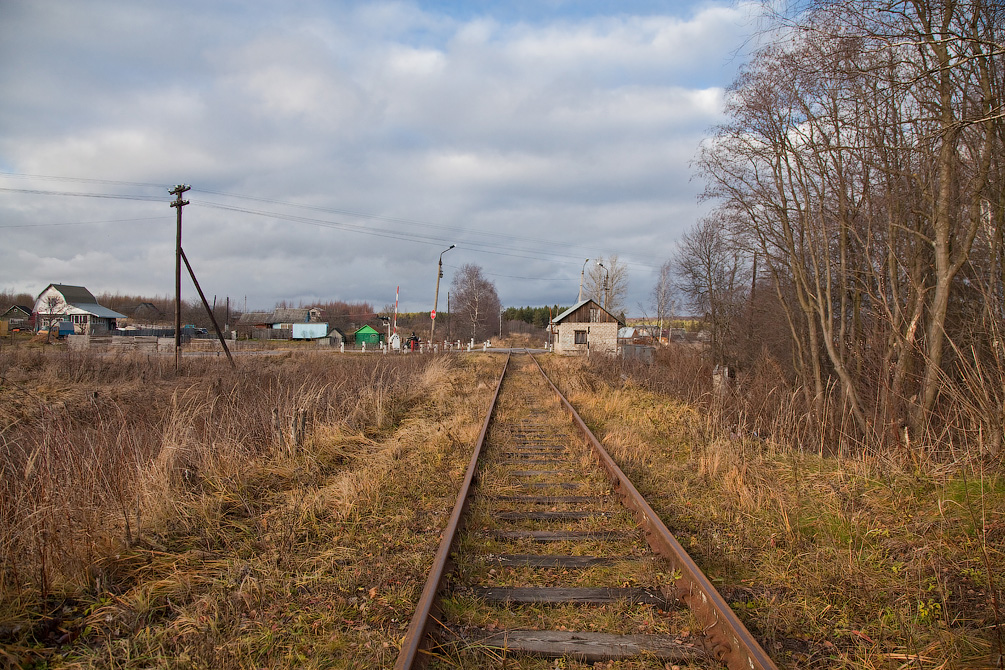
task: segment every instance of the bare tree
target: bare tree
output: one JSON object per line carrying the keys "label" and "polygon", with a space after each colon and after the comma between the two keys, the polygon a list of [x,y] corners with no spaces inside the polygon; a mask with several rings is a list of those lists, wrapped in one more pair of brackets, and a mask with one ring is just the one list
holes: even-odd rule
{"label": "bare tree", "polygon": [[671,260],[667,260],[660,267],[656,282],[653,287],[651,293],[652,306],[654,310],[658,328],[662,331],[666,321],[676,312],[676,288],[674,282],[674,265]]}
{"label": "bare tree", "polygon": [[682,237],[677,246],[673,260],[675,284],[693,309],[706,315],[711,331],[711,348],[713,359],[717,364],[726,361],[726,342],[732,330],[742,299],[743,287],[744,259],[740,248],[732,243],[721,222],[711,218],[704,218]]}
{"label": "bare tree", "polygon": [[[971,312],[966,295],[995,295],[992,285],[973,291],[973,282],[1002,280],[995,235],[1003,227],[1003,177],[999,157],[1003,152],[1002,62],[1005,27],[999,4],[982,2],[927,3],[920,0],[859,0],[848,4],[819,0],[787,25],[786,44],[773,44],[757,53],[731,91],[728,112],[731,121],[716,130],[715,141],[705,146],[697,164],[709,182],[708,195],[721,200],[720,216],[745,223],[747,242],[772,277],[792,333],[794,365],[819,414],[827,387],[836,386],[860,431],[909,418],[916,428],[927,424],[947,375],[947,357],[959,349],[952,340],[963,315]],[[912,406],[901,415],[898,405]]]}
{"label": "bare tree", "polygon": [[610,313],[617,315],[625,309],[625,302],[628,290],[628,266],[621,262],[615,253],[606,258],[600,257],[591,267],[585,281],[584,289],[585,295],[590,296]]}
{"label": "bare tree", "polygon": [[491,334],[493,326],[497,324],[500,316],[501,304],[494,284],[484,277],[481,267],[473,264],[465,264],[455,273],[451,285],[451,312],[455,314],[473,339],[480,340],[487,338]]}
{"label": "bare tree", "polygon": [[45,311],[45,325],[47,332],[47,343],[51,342],[52,332],[52,326],[57,324],[61,321],[58,317],[66,312],[67,306],[62,297],[57,293],[52,293],[44,298],[42,305]]}

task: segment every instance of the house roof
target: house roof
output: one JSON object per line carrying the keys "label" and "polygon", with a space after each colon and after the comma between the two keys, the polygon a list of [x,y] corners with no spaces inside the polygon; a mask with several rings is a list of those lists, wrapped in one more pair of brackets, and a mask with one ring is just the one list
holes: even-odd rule
{"label": "house roof", "polygon": [[5,311],[0,315],[5,317],[14,313],[18,311],[22,312],[26,317],[31,315],[32,310],[31,307],[27,307],[22,305],[12,305]]}
{"label": "house roof", "polygon": [[581,308],[591,302],[596,308],[601,310],[613,319],[616,323],[621,323],[620,319],[612,314],[602,307],[591,298],[590,298],[577,302],[576,304],[564,311],[553,319],[552,323],[557,324],[567,318]]}
{"label": "house roof", "polygon": [[258,311],[243,313],[238,321],[238,325],[276,324],[279,323],[309,323],[310,310],[306,308],[279,308],[270,312]]}
{"label": "house roof", "polygon": [[137,313],[147,311],[152,312],[158,315],[163,315],[163,313],[157,306],[150,302],[142,302],[135,304],[129,303],[131,304],[118,305],[121,311],[133,314],[135,317]]}
{"label": "house roof", "polygon": [[273,311],[271,316],[268,320],[272,323],[304,323],[309,322],[310,309],[305,308],[278,308]]}
{"label": "house roof", "polygon": [[88,304],[97,304],[96,298],[85,287],[81,286],[54,284],[49,285],[56,289],[63,297],[66,303],[75,305]]}
{"label": "house roof", "polygon": [[253,325],[270,323],[272,314],[271,312],[243,312],[237,322],[238,325]]}
{"label": "house roof", "polygon": [[578,302],[574,305],[564,311],[553,319],[553,323],[558,323],[566,318],[580,308],[593,300],[589,298]]}
{"label": "house roof", "polygon": [[127,318],[125,315],[95,303],[69,303],[74,307],[91,315],[101,318]]}
{"label": "house roof", "polygon": [[373,333],[380,334],[374,328],[368,325],[365,325],[354,331],[354,335],[360,333]]}

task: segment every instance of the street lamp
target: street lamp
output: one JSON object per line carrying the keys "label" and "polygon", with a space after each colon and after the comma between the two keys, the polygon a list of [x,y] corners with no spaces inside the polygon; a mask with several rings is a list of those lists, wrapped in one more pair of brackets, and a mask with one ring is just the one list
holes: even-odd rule
{"label": "street lamp", "polygon": [[442,264],[442,258],[443,254],[452,249],[457,245],[451,244],[448,248],[442,251],[439,256],[436,286],[434,297],[434,305],[431,313],[430,346],[432,346],[434,340],[435,320],[438,301],[439,280],[443,277]]}
{"label": "street lamp", "polygon": [[582,302],[583,298],[583,286],[585,271],[585,265],[589,262],[589,258],[585,259],[585,260],[581,270],[581,278],[579,288],[579,294],[577,302]]}
{"label": "street lamp", "polygon": [[602,262],[598,261],[597,265],[605,270],[605,277],[603,287],[604,296],[603,301],[603,307],[606,311],[608,308],[608,286],[609,274],[608,270]]}
{"label": "street lamp", "polygon": [[387,336],[386,343],[389,348],[391,344],[391,321],[390,317],[386,316],[378,316],[378,319],[383,322],[387,329]]}

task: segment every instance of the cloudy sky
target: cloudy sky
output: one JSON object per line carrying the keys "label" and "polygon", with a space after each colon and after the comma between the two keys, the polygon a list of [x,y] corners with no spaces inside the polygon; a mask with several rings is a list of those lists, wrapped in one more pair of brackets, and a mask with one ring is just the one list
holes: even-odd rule
{"label": "cloudy sky", "polygon": [[[279,300],[337,299],[387,305],[400,284],[403,310],[431,309],[438,255],[446,248],[440,310],[453,272],[466,262],[481,266],[507,307],[574,302],[584,259],[616,254],[629,270],[628,314],[645,310],[657,268],[671,253],[675,241],[704,211],[689,164],[702,138],[720,118],[724,89],[734,78],[757,22],[755,6],[726,1],[623,1],[569,0],[358,2],[332,0],[264,1],[2,0],[0,9],[0,288],[37,294],[50,282],[84,285],[96,293],[173,295],[175,215],[167,189],[187,183],[183,246],[207,295],[229,296],[240,306],[269,308]],[[185,299],[196,297],[186,276]]]}

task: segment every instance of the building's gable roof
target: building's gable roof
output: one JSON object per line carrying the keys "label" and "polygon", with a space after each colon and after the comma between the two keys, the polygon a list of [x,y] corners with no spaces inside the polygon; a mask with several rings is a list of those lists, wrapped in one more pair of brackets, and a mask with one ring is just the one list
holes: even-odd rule
{"label": "building's gable roof", "polygon": [[237,322],[238,325],[253,325],[270,323],[272,312],[243,312]]}
{"label": "building's gable roof", "polygon": [[609,316],[615,323],[621,323],[620,319],[602,307],[591,298],[588,298],[581,301],[564,311],[553,319],[552,324],[558,324],[585,306],[591,303],[593,306]]}
{"label": "building's gable roof", "polygon": [[136,304],[128,303],[130,304],[119,305],[119,308],[122,312],[132,314],[135,318],[138,314],[151,313],[160,316],[164,314],[154,303],[145,301]]}
{"label": "building's gable roof", "polygon": [[32,308],[21,305],[12,305],[4,312],[0,316],[1,317],[6,317],[11,316],[16,314],[16,312],[21,312],[26,317],[31,316]]}
{"label": "building's gable roof", "polygon": [[578,302],[554,318],[552,322],[556,324],[559,323],[580,308],[593,300],[589,298]]}
{"label": "building's gable roof", "polygon": [[268,320],[272,323],[305,323],[309,322],[310,310],[306,308],[278,308],[273,311],[272,315]]}
{"label": "building's gable roof", "polygon": [[368,325],[365,325],[354,331],[354,335],[361,333],[374,334],[380,334],[374,328]]}
{"label": "building's gable roof", "polygon": [[96,299],[92,293],[82,286],[78,286],[57,284],[51,284],[50,286],[57,290],[63,297],[66,303],[75,305],[82,304],[97,304]]}

